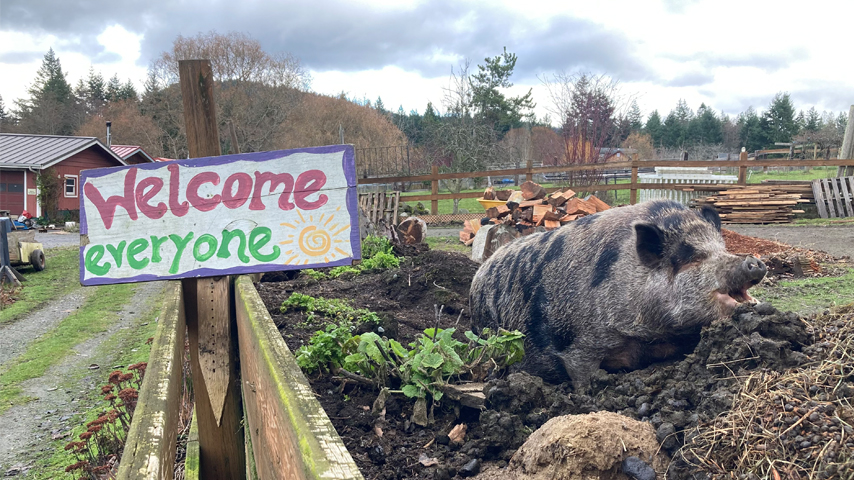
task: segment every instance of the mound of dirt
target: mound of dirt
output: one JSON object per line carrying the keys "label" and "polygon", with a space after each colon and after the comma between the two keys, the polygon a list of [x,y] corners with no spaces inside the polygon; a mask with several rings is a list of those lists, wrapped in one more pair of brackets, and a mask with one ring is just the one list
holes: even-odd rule
{"label": "mound of dirt", "polygon": [[[385,415],[373,416],[370,411],[378,391],[326,373],[308,376],[318,398],[366,478],[389,479],[428,478],[438,480],[473,476],[479,470],[505,472],[513,457],[532,433],[554,417],[608,411],[643,422],[655,431],[656,440],[667,454],[676,455],[685,442],[686,433],[709,424],[732,407],[747,376],[779,372],[808,363],[807,353],[815,340],[810,325],[796,314],[779,312],[769,304],[739,307],[732,317],[707,326],[688,348],[690,355],[632,372],[608,373],[601,369],[592,379],[592,395],[573,394],[569,383],[553,386],[534,376],[519,371],[491,381],[485,385],[486,407],[483,411],[443,402],[432,409],[433,424],[424,428],[410,424],[413,402],[397,393],[387,400]],[[313,280],[303,275],[292,281],[260,284],[259,291],[291,350],[297,350],[323,325],[310,323],[303,312],[280,313],[279,306],[294,291],[315,296],[347,299],[353,306],[369,308],[385,318],[380,334],[407,344],[425,329],[456,327],[460,333],[472,327],[467,311],[469,286],[478,266],[462,254],[431,250],[403,260],[400,269],[322,281]],[[667,479],[691,478],[697,468],[678,459],[670,464]],[[462,443],[447,442],[449,431],[461,422],[469,427]],[[444,312],[437,320],[434,305],[445,305]]]}
{"label": "mound of dirt", "polygon": [[641,422],[610,412],[598,412],[585,415],[571,415],[552,418],[530,436],[513,456],[508,467],[504,470],[495,468],[486,471],[474,478],[481,480],[487,480],[513,478],[519,480],[583,480],[591,478],[606,480],[621,480],[631,478],[622,472],[624,459],[635,457],[634,461],[647,463],[647,470],[651,467],[658,476],[664,476],[669,459],[661,453],[655,432],[649,423]]}

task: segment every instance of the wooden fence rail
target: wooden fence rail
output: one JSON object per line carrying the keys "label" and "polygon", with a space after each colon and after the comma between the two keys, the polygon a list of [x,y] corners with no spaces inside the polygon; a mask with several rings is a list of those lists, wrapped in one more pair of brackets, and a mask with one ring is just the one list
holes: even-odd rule
{"label": "wooden fence rail", "polygon": [[404,196],[405,201],[431,201],[431,214],[438,215],[438,200],[473,198],[481,197],[481,193],[474,192],[439,194],[439,184],[441,180],[519,175],[525,175],[526,180],[531,180],[535,174],[576,172],[581,171],[630,169],[631,173],[630,183],[607,185],[570,185],[568,189],[593,191],[630,190],[630,203],[637,203],[637,191],[641,189],[675,190],[690,187],[691,183],[679,183],[667,184],[638,182],[638,171],[643,168],[666,167],[705,167],[738,168],[738,185],[746,185],[748,167],[785,167],[789,166],[810,167],[826,166],[847,167],[854,167],[854,160],[825,159],[817,160],[760,159],[748,160],[746,152],[742,152],[738,160],[689,161],[657,160],[638,160],[572,165],[533,167],[531,162],[524,168],[469,172],[454,172],[440,173],[438,167],[434,166],[430,175],[376,177],[364,177],[358,179],[358,185],[389,184],[403,182],[431,182],[431,194]]}

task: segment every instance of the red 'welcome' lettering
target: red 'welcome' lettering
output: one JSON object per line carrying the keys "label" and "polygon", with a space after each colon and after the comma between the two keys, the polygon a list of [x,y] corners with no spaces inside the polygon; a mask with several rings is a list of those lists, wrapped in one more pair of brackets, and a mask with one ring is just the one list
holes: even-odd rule
{"label": "red 'welcome' lettering", "polygon": [[127,173],[124,180],[124,196],[112,196],[105,200],[101,194],[95,186],[88,181],[84,187],[84,193],[89,200],[95,205],[104,223],[106,229],[110,229],[112,225],[116,209],[119,206],[125,209],[132,220],[137,220],[137,212],[135,202],[134,190],[138,168],[130,168]]}
{"label": "red 'welcome' lettering", "polygon": [[219,175],[213,172],[205,172],[195,175],[189,182],[187,188],[186,196],[193,207],[201,211],[209,211],[214,209],[221,202],[221,195],[217,194],[209,198],[203,198],[198,195],[198,188],[205,183],[211,183],[215,186],[219,184],[220,179]]}
{"label": "red 'welcome' lettering", "polygon": [[[167,210],[165,203],[161,202],[154,206],[148,204],[149,200],[159,193],[165,183],[159,177],[149,177],[140,181],[137,186],[135,198],[137,206],[143,214],[152,219],[158,219],[164,216]],[[152,188],[146,192],[148,187]]]}
{"label": "red 'welcome' lettering", "polygon": [[276,174],[269,172],[254,172],[255,178],[255,183],[252,198],[249,207],[250,210],[264,210],[265,206],[261,198],[264,184],[270,182],[269,193],[273,193],[279,184],[284,184],[285,187],[279,198],[278,205],[283,210],[290,210],[294,208],[294,204],[290,203],[288,199],[294,188],[294,181],[292,176],[286,173]]}
{"label": "red 'welcome' lettering", "polygon": [[318,199],[314,201],[310,202],[306,200],[309,195],[319,192],[326,182],[326,176],[321,170],[308,170],[299,175],[295,186],[294,197],[297,207],[304,210],[311,210],[319,208],[327,203],[328,197],[323,194],[318,195]]}
{"label": "red 'welcome' lettering", "polygon": [[[284,187],[279,195],[277,204],[280,209],[286,211],[296,208],[304,210],[314,210],[328,203],[328,196],[319,192],[328,180],[323,171],[315,169],[303,172],[294,180],[292,174],[254,171],[254,180],[248,173],[238,172],[231,174],[223,183],[221,194],[203,197],[199,194],[199,188],[207,183],[217,186],[221,183],[219,174],[209,171],[196,174],[187,183],[185,194],[187,200],[179,202],[180,186],[180,170],[178,164],[171,164],[166,167],[169,171],[168,203],[160,202],[153,205],[149,202],[163,190],[164,180],[155,176],[144,178],[137,183],[138,168],[129,168],[124,179],[124,195],[111,196],[105,200],[99,190],[89,181],[85,182],[83,189],[86,197],[95,205],[107,229],[111,229],[117,207],[125,208],[131,220],[138,220],[137,209],[150,219],[161,219],[169,211],[177,217],[184,217],[191,207],[203,212],[214,210],[221,203],[230,209],[239,208],[249,201],[249,210],[266,210],[263,196],[274,194],[280,186]],[[316,200],[310,201],[307,197],[318,193]],[[265,185],[269,186],[265,194]]]}

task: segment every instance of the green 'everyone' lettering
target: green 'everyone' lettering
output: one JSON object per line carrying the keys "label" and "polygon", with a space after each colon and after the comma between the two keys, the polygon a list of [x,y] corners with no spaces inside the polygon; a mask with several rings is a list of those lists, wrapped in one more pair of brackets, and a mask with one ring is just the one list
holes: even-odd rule
{"label": "green 'everyone' lettering", "polygon": [[[213,235],[207,234],[203,234],[195,242],[193,250],[193,255],[196,260],[200,262],[208,260],[216,253],[217,245],[217,240]],[[205,244],[209,247],[205,253],[201,253],[202,244]]]}
{"label": "green 'everyone' lettering", "polygon": [[109,272],[111,265],[108,261],[101,265],[97,265],[103,258],[105,251],[104,246],[100,245],[93,245],[86,251],[84,262],[85,268],[93,274],[97,276],[102,276]]}
{"label": "green 'everyone' lettering", "polygon": [[136,270],[140,270],[146,267],[150,262],[149,258],[137,259],[136,256],[148,248],[149,244],[148,240],[141,238],[132,241],[128,246],[127,255],[129,266]]}
{"label": "green 'everyone' lettering", "polygon": [[217,256],[220,258],[229,258],[231,254],[229,250],[229,246],[232,239],[238,238],[239,242],[238,244],[237,255],[241,262],[247,263],[251,260],[245,251],[246,249],[246,235],[242,230],[236,229],[231,231],[223,230],[222,235],[222,240]]}
{"label": "green 'everyone' lettering", "polygon": [[152,248],[152,254],[151,263],[159,263],[162,259],[160,252],[160,246],[168,240],[168,236],[159,237],[151,235],[153,236],[150,236]]}
{"label": "green 'everyone' lettering", "polygon": [[116,263],[117,268],[121,268],[122,264],[122,255],[127,242],[123,240],[118,244],[118,248],[110,244],[106,244],[106,248],[112,256]]}
{"label": "green 'everyone' lettering", "polygon": [[261,254],[260,249],[270,241],[272,237],[272,232],[270,228],[266,227],[256,227],[250,232],[249,241],[249,251],[256,260],[266,262],[272,261],[279,257],[280,253],[280,247],[273,245],[271,254]]}
{"label": "green 'everyone' lettering", "polygon": [[183,238],[178,235],[174,234],[170,234],[169,237],[172,240],[176,247],[177,251],[169,270],[169,273],[176,274],[178,271],[181,257],[186,247],[194,236],[194,232],[190,232]]}

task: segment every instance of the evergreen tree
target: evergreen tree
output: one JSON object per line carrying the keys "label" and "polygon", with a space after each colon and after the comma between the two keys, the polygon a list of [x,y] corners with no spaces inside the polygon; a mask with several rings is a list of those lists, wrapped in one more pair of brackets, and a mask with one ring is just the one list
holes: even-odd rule
{"label": "evergreen tree", "polygon": [[105,97],[106,96],[106,101],[113,102],[117,101],[121,99],[121,95],[122,85],[116,73],[110,79],[107,85]]}
{"label": "evergreen tree", "polygon": [[840,112],[836,119],[836,124],[837,132],[840,137],[844,137],[844,134],[847,127],[847,120],[848,122],[847,116],[844,112]]}
{"label": "evergreen tree", "polygon": [[804,131],[804,129],[806,125],[806,117],[803,111],[801,109],[795,119],[795,123],[797,127],[797,131],[800,132]]}
{"label": "evergreen tree", "polygon": [[129,100],[138,101],[139,97],[134,85],[129,78],[126,83],[122,85],[119,91],[119,98],[122,100]]}
{"label": "evergreen tree", "polygon": [[717,116],[713,109],[708,108],[703,102],[698,109],[697,113],[689,122],[689,138],[692,143],[707,144],[717,144],[723,142],[722,126],[721,121]]}
{"label": "evergreen tree", "polygon": [[87,88],[88,92],[87,101],[87,110],[90,112],[98,112],[105,104],[107,99],[106,96],[106,86],[103,77],[100,72],[95,73],[94,68],[90,67],[89,74],[87,80]]}
{"label": "evergreen tree", "polygon": [[507,98],[498,88],[508,88],[514,86],[510,81],[517,59],[516,55],[507,51],[505,46],[503,53],[492,58],[485,58],[485,65],[478,65],[479,72],[471,76],[472,103],[478,118],[493,128],[500,138],[510,129],[521,126],[523,118],[530,119],[535,104],[532,99],[531,89],[523,96]]}
{"label": "evergreen tree", "polygon": [[51,48],[44,58],[33,85],[27,90],[31,98],[17,101],[18,114],[23,129],[30,133],[64,135],[71,135],[76,127],[76,99],[61,67],[60,61]]}
{"label": "evergreen tree", "polygon": [[655,109],[649,116],[644,127],[644,132],[650,136],[654,147],[662,145],[663,137],[663,126],[659,112]]}
{"label": "evergreen tree", "polygon": [[643,127],[643,120],[642,113],[638,105],[636,100],[632,100],[632,102],[626,117],[629,123],[630,128],[632,132],[636,132],[640,131]]}
{"label": "evergreen tree", "polygon": [[377,100],[375,104],[375,108],[378,113],[382,115],[387,115],[389,111],[385,110],[384,105],[381,99],[382,98],[378,96]]}
{"label": "evergreen tree", "polygon": [[0,132],[4,131],[4,128],[7,124],[9,119],[9,115],[6,110],[5,105],[3,101],[2,95],[0,95]]}
{"label": "evergreen tree", "polygon": [[762,120],[751,106],[746,111],[740,114],[738,118],[737,125],[739,133],[739,140],[741,144],[748,151],[753,151],[761,149],[767,144],[767,137],[762,124]]}
{"label": "evergreen tree", "polygon": [[674,110],[669,113],[664,122],[663,125],[662,143],[667,147],[674,148],[683,146],[686,138],[687,133],[686,122],[681,121],[679,114]]}
{"label": "evergreen tree", "polygon": [[810,109],[808,110],[804,126],[804,130],[808,132],[818,132],[821,128],[822,124],[820,115],[814,107],[810,107]]}
{"label": "evergreen tree", "polygon": [[791,142],[793,138],[798,132],[798,128],[795,122],[794,108],[788,93],[777,93],[768,108],[762,117],[763,123],[766,129],[765,135],[769,144],[777,142]]}

